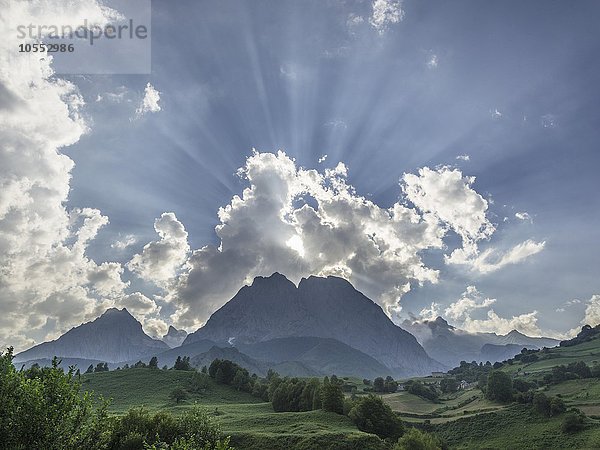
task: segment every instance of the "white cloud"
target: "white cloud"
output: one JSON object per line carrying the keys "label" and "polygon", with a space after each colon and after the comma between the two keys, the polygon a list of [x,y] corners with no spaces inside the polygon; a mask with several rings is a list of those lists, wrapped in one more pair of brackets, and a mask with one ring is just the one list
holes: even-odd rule
{"label": "white cloud", "polygon": [[160,218],[156,219],[154,225],[155,230],[158,234],[160,239],[149,243],[145,245],[141,254],[136,254],[127,265],[127,268],[142,278],[146,280],[154,282],[157,286],[165,287],[167,282],[176,276],[179,270],[185,262],[190,248],[187,240],[188,234],[183,225],[179,222],[174,213],[163,213]]}
{"label": "white cloud", "polygon": [[466,291],[462,295],[460,299],[453,303],[447,308],[445,310],[445,316],[453,321],[462,320],[469,318],[472,311],[479,309],[486,309],[493,304],[497,300],[488,298],[483,298],[480,292],[476,288],[475,286],[468,286]]}
{"label": "white cloud", "polygon": [[399,310],[398,299],[411,288],[412,283],[437,282],[438,272],[426,266],[418,253],[427,248],[442,248],[445,229],[432,214],[422,215],[416,210],[397,203],[388,208],[382,208],[358,194],[346,180],[347,168],[342,164],[322,172],[300,168],[283,152],[253,154],[239,173],[248,183],[241,196],[234,196],[230,203],[219,210],[220,224],[215,228],[221,244],[217,247],[207,246],[193,252],[186,265],[186,269],[166,298],[181,308],[176,316],[179,326],[192,326],[206,319],[208,315],[232,296],[242,284],[250,282],[254,277],[280,271],[295,281],[310,274],[343,276],[372,298],[380,303],[389,314]]}
{"label": "white cloud", "polygon": [[135,113],[136,117],[140,117],[148,113],[155,113],[161,111],[161,106],[158,104],[160,100],[160,92],[154,88],[152,84],[148,82],[145,88],[144,95],[142,100]]}
{"label": "white cloud", "polygon": [[86,18],[90,24],[104,24],[115,17],[115,13],[90,0],[68,3],[58,0],[11,2],[10,9],[3,8],[0,44],[0,82],[9,99],[0,111],[0,259],[0,344],[20,346],[31,343],[31,334],[43,333],[42,328],[49,322],[57,333],[97,316],[108,306],[118,305],[128,284],[121,280],[122,268],[117,262],[97,264],[86,255],[87,248],[98,232],[109,220],[97,210],[90,208],[66,209],[73,161],[61,152],[62,148],[76,143],[88,128],[82,114],[84,102],[75,85],[54,75],[50,58],[41,58],[35,53],[15,53],[11,46],[15,24],[29,23],[79,26]]}
{"label": "white cloud", "polygon": [[589,325],[593,327],[600,324],[600,294],[594,294],[587,303],[584,317],[581,322],[582,325]]}
{"label": "white cloud", "polygon": [[438,56],[434,54],[432,54],[428,60],[427,63],[427,67],[431,69],[433,69],[437,68],[438,64]]}
{"label": "white cloud", "polygon": [[111,248],[119,250],[123,250],[137,242],[137,238],[133,235],[129,234],[111,244]]}
{"label": "white cloud", "polygon": [[396,24],[403,20],[405,14],[402,8],[402,0],[374,0],[372,4],[372,14],[369,19],[370,24],[379,34],[383,34],[388,28],[390,24]]}
{"label": "white cloud", "polygon": [[493,248],[489,248],[479,254],[477,248],[463,249],[458,249],[452,252],[451,256],[446,258],[446,262],[450,264],[466,265],[472,270],[484,274],[492,273],[506,266],[519,263],[532,256],[542,251],[545,247],[545,241],[537,242],[529,239],[503,252]]}
{"label": "white cloud", "polygon": [[407,198],[421,211],[436,218],[454,231],[462,238],[463,246],[472,249],[479,240],[488,238],[495,232],[495,226],[487,219],[488,202],[471,187],[476,178],[463,176],[460,170],[445,167],[435,170],[426,167],[419,170],[418,175],[412,174],[403,174],[403,190]]}
{"label": "white cloud", "polygon": [[322,163],[327,159],[328,155],[326,154],[325,154],[320,157],[319,156],[318,163]]}
{"label": "white cloud", "polygon": [[439,316],[441,315],[440,305],[436,302],[432,302],[429,307],[424,308],[420,311],[419,316],[419,320],[426,320],[430,321],[434,320]]}
{"label": "white cloud", "polygon": [[[487,298],[473,286],[469,286],[466,291],[462,294],[460,299],[448,306],[445,311],[445,315],[455,323],[459,328],[469,332],[483,332],[490,333],[505,334],[513,330],[517,330],[531,336],[541,336],[541,331],[537,323],[537,311],[534,311],[509,318],[500,317],[490,306],[496,303],[496,299]],[[486,317],[481,319],[473,318],[473,313],[480,310],[486,310]]]}
{"label": "white cloud", "polygon": [[533,220],[531,216],[526,212],[516,212],[515,215],[516,218],[523,221],[528,221],[533,224]]}
{"label": "white cloud", "polygon": [[464,154],[456,156],[456,159],[459,160],[466,161],[470,161],[470,155],[466,154]]}

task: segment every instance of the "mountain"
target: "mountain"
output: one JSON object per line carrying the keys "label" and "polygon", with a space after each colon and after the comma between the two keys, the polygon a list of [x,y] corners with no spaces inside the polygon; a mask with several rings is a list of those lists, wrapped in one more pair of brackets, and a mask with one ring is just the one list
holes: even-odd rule
{"label": "mountain", "polygon": [[530,337],[514,330],[505,335],[499,335],[495,333],[471,333],[455,328],[440,316],[434,320],[428,321],[404,321],[402,326],[416,336],[418,340],[431,357],[450,367],[457,367],[461,361],[471,361],[492,362],[501,361],[514,356],[524,348],[533,349],[539,349],[545,347],[554,347],[560,342],[554,339],[542,337]]}
{"label": "mountain", "polygon": [[225,348],[213,346],[206,352],[192,357],[190,361],[191,365],[198,368],[205,366],[209,367],[212,362],[216,359],[227,359],[247,369],[250,374],[255,373],[260,376],[265,376],[270,365],[255,360],[240,352],[234,347],[227,347]]}
{"label": "mountain", "polygon": [[524,334],[516,330],[512,330],[507,334],[503,336],[498,336],[499,343],[506,344],[514,344],[522,346],[524,345],[528,348],[536,348],[540,349],[544,347],[550,348],[559,345],[560,341],[555,339],[544,337],[531,337]]}
{"label": "mountain", "polygon": [[325,278],[312,276],[301,280],[297,287],[283,275],[276,273],[269,277],[256,277],[251,286],[245,286],[227,303],[212,315],[204,326],[186,338],[184,345],[203,339],[211,340],[221,345],[228,343],[235,345],[259,343],[279,338],[296,337],[314,337],[334,339],[373,358],[383,365],[394,375],[415,375],[443,369],[442,365],[431,359],[411,334],[394,324],[379,306],[358,291],[346,280],[332,276]]}
{"label": "mountain", "polygon": [[169,326],[168,332],[162,337],[162,341],[166,343],[170,348],[174,348],[180,346],[183,342],[187,336],[187,332],[184,330],[177,330],[174,326]]}
{"label": "mountain", "polygon": [[[298,363],[297,367],[304,369],[308,368],[316,374],[321,375],[337,374],[372,379],[380,376],[384,377],[391,374],[390,369],[372,357],[339,341],[329,338],[305,337],[287,337],[251,344],[238,344],[237,348],[244,353],[256,359],[273,362],[282,365],[286,363]],[[302,376],[294,373],[291,369],[287,369],[288,375]],[[277,372],[284,373],[272,366]]]}
{"label": "mountain", "polygon": [[17,363],[37,359],[51,359],[55,356],[113,362],[141,359],[168,349],[168,345],[159,340],[153,339],[144,333],[142,326],[126,309],[119,310],[115,308],[111,308],[94,321],[86,323],[72,329],[54,341],[42,343],[16,355],[14,362]]}

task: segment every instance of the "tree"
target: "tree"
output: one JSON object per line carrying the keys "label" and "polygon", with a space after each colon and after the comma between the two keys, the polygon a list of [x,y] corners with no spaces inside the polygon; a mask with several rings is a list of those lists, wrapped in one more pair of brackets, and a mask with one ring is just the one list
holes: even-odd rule
{"label": "tree", "polygon": [[97,363],[96,367],[94,368],[94,372],[102,372],[109,371],[107,363]]}
{"label": "tree", "polygon": [[190,362],[190,357],[188,356],[178,356],[174,364],[173,369],[176,370],[182,370],[187,371],[194,370],[191,365]]}
{"label": "tree", "polygon": [[93,398],[91,394],[81,392],[81,385],[74,375],[74,367],[70,367],[66,374],[59,366],[59,361],[54,359],[51,367],[44,367],[36,371],[17,371],[12,363],[14,351],[10,348],[5,352],[0,352],[0,447],[7,449],[33,449],[56,450],[80,448],[98,450],[107,447],[105,430],[109,429],[108,417],[106,411],[107,403]]}
{"label": "tree", "polygon": [[488,399],[506,403],[512,401],[512,381],[510,377],[507,373],[500,371],[492,371],[488,376],[486,391],[486,396]]}
{"label": "tree", "polygon": [[343,414],[344,395],[341,388],[339,384],[335,383],[328,382],[323,384],[321,388],[321,394],[322,410],[330,412],[334,412],[338,414]]}
{"label": "tree", "polygon": [[456,379],[454,378],[443,378],[440,382],[440,388],[443,393],[452,393],[457,391],[458,389],[458,383]]}
{"label": "tree", "polygon": [[549,398],[542,392],[536,392],[533,398],[533,406],[538,412],[547,417],[551,417],[551,402]]}
{"label": "tree", "polygon": [[232,386],[236,388],[239,391],[248,391],[250,386],[250,377],[248,371],[244,369],[238,369],[236,372],[232,381]]}
{"label": "tree", "polygon": [[380,397],[371,394],[367,397],[364,397],[357,401],[348,414],[350,418],[357,426],[362,431],[378,435],[382,439],[389,438],[398,439],[403,433],[403,426],[401,421],[395,413],[391,409]]}
{"label": "tree", "polygon": [[410,428],[398,441],[398,443],[394,446],[394,450],[442,450],[442,445],[436,437],[430,434],[415,428]]}
{"label": "tree", "polygon": [[568,412],[563,419],[561,425],[561,429],[563,433],[574,433],[583,429],[584,427],[584,414],[579,414],[575,412]]}
{"label": "tree", "polygon": [[181,387],[178,387],[171,391],[171,392],[168,397],[174,400],[175,400],[177,404],[184,400],[188,398],[188,396],[189,396],[187,391]]}
{"label": "tree", "polygon": [[90,364],[90,365],[87,369],[85,373],[87,374],[92,373],[94,372],[94,368],[93,364]]}
{"label": "tree", "polygon": [[158,360],[156,356],[153,356],[150,360],[148,366],[151,369],[158,369]]}
{"label": "tree", "polygon": [[383,378],[381,377],[376,377],[373,383],[373,390],[376,392],[384,392],[385,386],[385,382]]}

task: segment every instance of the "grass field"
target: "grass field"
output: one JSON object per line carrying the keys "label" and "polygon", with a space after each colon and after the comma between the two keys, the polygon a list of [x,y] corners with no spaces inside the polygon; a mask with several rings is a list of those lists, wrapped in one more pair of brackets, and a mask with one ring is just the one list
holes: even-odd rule
{"label": "grass field", "polygon": [[542,416],[523,405],[513,405],[505,409],[492,413],[482,414],[434,426],[434,431],[440,435],[453,449],[470,449],[474,450],[493,449],[545,450],[552,449],[595,449],[600,448],[600,426],[594,421],[590,420],[583,431],[573,434],[566,434],[561,431],[562,416],[548,419]]}
{"label": "grass field", "polygon": [[346,416],[318,411],[295,413],[274,413],[270,403],[263,402],[247,393],[237,391],[209,380],[208,388],[204,393],[194,395],[179,404],[169,398],[169,393],[177,387],[186,387],[193,372],[171,370],[167,371],[140,368],[82,375],[83,389],[112,400],[108,411],[114,414],[124,414],[129,408],[142,406],[149,411],[168,411],[176,414],[182,412],[196,404],[205,407],[222,427],[224,434],[232,437],[232,443],[237,449],[252,450],[328,449],[353,450],[371,449],[376,450],[381,448],[381,442],[376,436],[361,432],[355,426]]}

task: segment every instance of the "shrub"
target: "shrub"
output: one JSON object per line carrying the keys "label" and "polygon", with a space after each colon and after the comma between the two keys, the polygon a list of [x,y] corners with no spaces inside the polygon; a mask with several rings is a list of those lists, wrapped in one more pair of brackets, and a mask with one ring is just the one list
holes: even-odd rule
{"label": "shrub", "polygon": [[575,412],[568,412],[563,419],[561,425],[561,429],[563,433],[574,433],[579,431],[584,428],[584,416]]}
{"label": "shrub", "polygon": [[380,397],[371,394],[357,401],[350,411],[348,415],[361,431],[375,434],[382,438],[391,438],[396,439],[403,434],[403,425],[400,419]]}
{"label": "shrub", "polygon": [[3,448],[16,449],[30,449],[61,450],[67,448],[102,449],[108,437],[109,420],[106,412],[107,402],[100,402],[100,406],[94,406],[94,400],[89,393],[81,394],[81,386],[74,375],[74,367],[66,373],[59,367],[60,361],[55,358],[52,363],[52,367],[36,368],[32,370],[17,372],[12,364],[13,352],[10,347],[6,353],[0,351],[0,441]]}
{"label": "shrub", "polygon": [[417,429],[415,428],[410,428],[398,441],[393,450],[442,450],[442,443],[435,436]]}

